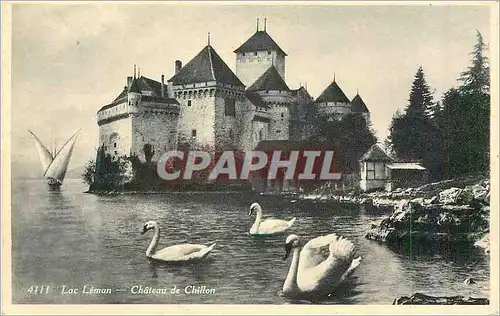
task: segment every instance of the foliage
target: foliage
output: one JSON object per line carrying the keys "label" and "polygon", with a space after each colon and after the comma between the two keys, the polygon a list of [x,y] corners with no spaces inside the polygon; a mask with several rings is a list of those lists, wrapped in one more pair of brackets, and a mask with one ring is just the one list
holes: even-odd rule
{"label": "foliage", "polygon": [[84,180],[90,185],[90,191],[112,191],[120,188],[131,179],[130,172],[130,163],[126,157],[113,157],[110,155],[105,153],[104,145],[98,149],[96,156],[95,163],[91,160],[87,164],[85,173],[82,175]]}
{"label": "foliage", "polygon": [[484,54],[486,46],[483,41],[481,34],[477,31],[477,42],[473,50],[471,64],[460,76],[458,89],[452,88],[445,93],[441,101],[434,104],[422,68],[417,69],[410,93],[409,103],[404,114],[397,113],[392,119],[388,141],[399,159],[421,160],[424,166],[428,168],[434,179],[457,177],[465,174],[489,172],[490,93],[489,67],[487,58]]}
{"label": "foliage", "polygon": [[338,165],[344,173],[358,172],[359,166],[358,160],[377,140],[368,123],[365,119],[362,114],[358,113],[346,114],[341,120],[331,119],[325,115],[316,119],[317,129],[311,138],[314,141],[318,141],[334,148],[337,154]]}
{"label": "foliage", "polygon": [[84,182],[90,185],[94,182],[95,168],[96,167],[94,159],[91,159],[86,163],[84,173],[81,175]]}

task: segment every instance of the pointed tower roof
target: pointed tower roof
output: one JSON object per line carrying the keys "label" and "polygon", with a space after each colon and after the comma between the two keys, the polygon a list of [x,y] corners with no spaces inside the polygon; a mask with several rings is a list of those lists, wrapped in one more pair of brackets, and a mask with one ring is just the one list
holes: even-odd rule
{"label": "pointed tower roof", "polygon": [[172,82],[175,85],[187,84],[211,81],[215,81],[236,86],[244,86],[244,85],[211,46],[207,45],[175,75],[167,81]]}
{"label": "pointed tower roof", "polygon": [[346,103],[350,103],[350,101],[346,96],[342,90],[338,85],[335,80],[321,93],[321,94],[316,100],[316,102],[327,102]]}
{"label": "pointed tower roof", "polygon": [[141,93],[141,89],[139,87],[138,79],[134,79],[133,82],[132,82],[128,92]]}
{"label": "pointed tower roof", "polygon": [[369,111],[366,105],[361,97],[358,92],[351,102],[351,107],[353,112],[362,113],[369,113]]}
{"label": "pointed tower roof", "polygon": [[362,157],[359,161],[392,161],[392,158],[391,158],[380,148],[378,144],[373,144],[370,148]]}
{"label": "pointed tower roof", "polygon": [[244,43],[238,48],[233,53],[242,53],[260,51],[265,51],[274,50],[279,52],[286,56],[288,56],[270,36],[265,30],[261,31],[258,31],[252,36]]}
{"label": "pointed tower roof", "polygon": [[291,91],[287,85],[275,67],[271,66],[268,70],[261,75],[247,90],[250,91],[274,90]]}

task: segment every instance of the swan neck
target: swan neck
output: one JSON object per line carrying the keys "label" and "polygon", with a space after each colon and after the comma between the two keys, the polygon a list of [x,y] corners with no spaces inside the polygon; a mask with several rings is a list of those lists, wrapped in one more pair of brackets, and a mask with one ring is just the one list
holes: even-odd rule
{"label": "swan neck", "polygon": [[283,286],[283,292],[284,294],[288,294],[295,293],[297,290],[297,283],[298,267],[300,255],[300,247],[296,247],[293,251],[293,255],[292,260],[287,277]]}
{"label": "swan neck", "polygon": [[256,231],[258,231],[262,218],[262,210],[259,204],[256,208],[256,218],[254,224],[254,228],[255,226]]}
{"label": "swan neck", "polygon": [[146,252],[146,256],[150,257],[151,256],[154,254],[159,241],[160,233],[160,228],[157,226],[155,226],[154,229],[154,234],[150,244]]}

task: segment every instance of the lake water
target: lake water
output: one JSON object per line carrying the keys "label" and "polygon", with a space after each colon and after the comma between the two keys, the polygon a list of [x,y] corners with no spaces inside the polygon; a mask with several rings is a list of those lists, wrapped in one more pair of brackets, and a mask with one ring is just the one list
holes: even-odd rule
{"label": "lake water", "polygon": [[[79,180],[67,180],[60,191],[49,191],[44,182],[35,180],[25,180],[12,182],[13,303],[54,303],[59,304],[100,303],[177,303],[286,304],[291,302],[278,295],[289,268],[290,260],[282,261],[285,236],[267,239],[255,239],[246,234],[253,222],[248,213],[251,202],[260,201],[265,215],[286,219],[296,216],[297,220],[292,231],[305,240],[324,234],[335,232],[353,240],[363,261],[354,274],[353,284],[326,304],[392,304],[394,298],[419,292],[432,295],[460,295],[478,297],[489,297],[489,258],[478,250],[467,250],[445,254],[420,254],[410,251],[394,251],[385,246],[364,238],[369,223],[381,217],[385,213],[357,207],[289,203],[275,198],[239,193],[178,193],[155,195],[100,196],[82,193],[87,187]],[[159,221],[162,231],[159,247],[188,242],[203,243],[217,242],[217,246],[206,260],[196,265],[182,266],[170,266],[152,262],[145,257],[145,251],[152,237],[152,233],[140,235],[143,224],[150,220]],[[112,289],[111,294],[61,294],[62,287],[83,289],[84,285]],[[133,286],[182,289],[180,294],[132,294]],[[184,294],[185,286],[203,286],[215,290],[215,294]],[[28,293],[31,286],[49,286],[48,293],[38,294]],[[468,277],[473,277],[478,283],[466,285],[462,282]]]}

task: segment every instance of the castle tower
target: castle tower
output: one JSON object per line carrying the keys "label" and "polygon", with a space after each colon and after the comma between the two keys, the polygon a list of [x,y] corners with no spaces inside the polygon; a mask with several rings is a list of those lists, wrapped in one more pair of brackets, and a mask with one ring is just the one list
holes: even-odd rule
{"label": "castle tower", "polygon": [[340,87],[336,82],[334,77],[333,82],[325,89],[315,101],[316,104],[317,114],[322,115],[326,115],[332,118],[341,119],[343,115],[351,113],[351,109],[350,100],[346,96]]}
{"label": "castle tower", "polygon": [[351,109],[353,113],[361,113],[365,119],[368,125],[369,123],[370,125],[370,112],[365,103],[361,97],[358,92],[351,102]]}
{"label": "castle tower", "polygon": [[141,76],[136,78],[134,72],[134,77],[127,77],[127,85],[115,100],[111,103],[102,107],[97,113],[97,122],[99,126],[99,144],[104,147],[105,153],[114,157],[135,155],[142,161],[148,160],[143,149],[146,144],[150,145],[154,152],[150,159],[157,160],[165,151],[176,149],[179,111],[179,105],[177,101],[166,96],[166,87],[160,82]]}
{"label": "castle tower", "polygon": [[257,21],[257,31],[244,43],[233,52],[236,53],[236,74],[247,87],[251,85],[270,67],[274,65],[276,69],[282,78],[285,79],[285,58],[287,55],[277,44],[266,31],[266,26],[264,26],[264,30],[259,30],[258,19]]}
{"label": "castle tower", "polygon": [[179,142],[189,144],[196,149],[205,146],[218,149],[238,144],[240,139],[238,117],[241,113],[244,96],[244,85],[216,52],[209,42],[196,56],[183,67],[168,81],[173,90],[173,97],[177,99],[181,106],[179,130]]}
{"label": "castle tower", "polygon": [[276,67],[271,66],[248,88],[246,93],[247,97],[255,105],[255,111],[249,123],[244,125],[247,127],[246,133],[248,142],[244,145],[245,149],[253,149],[261,140],[288,140],[290,132],[290,110],[293,100],[291,91],[279,73]]}

